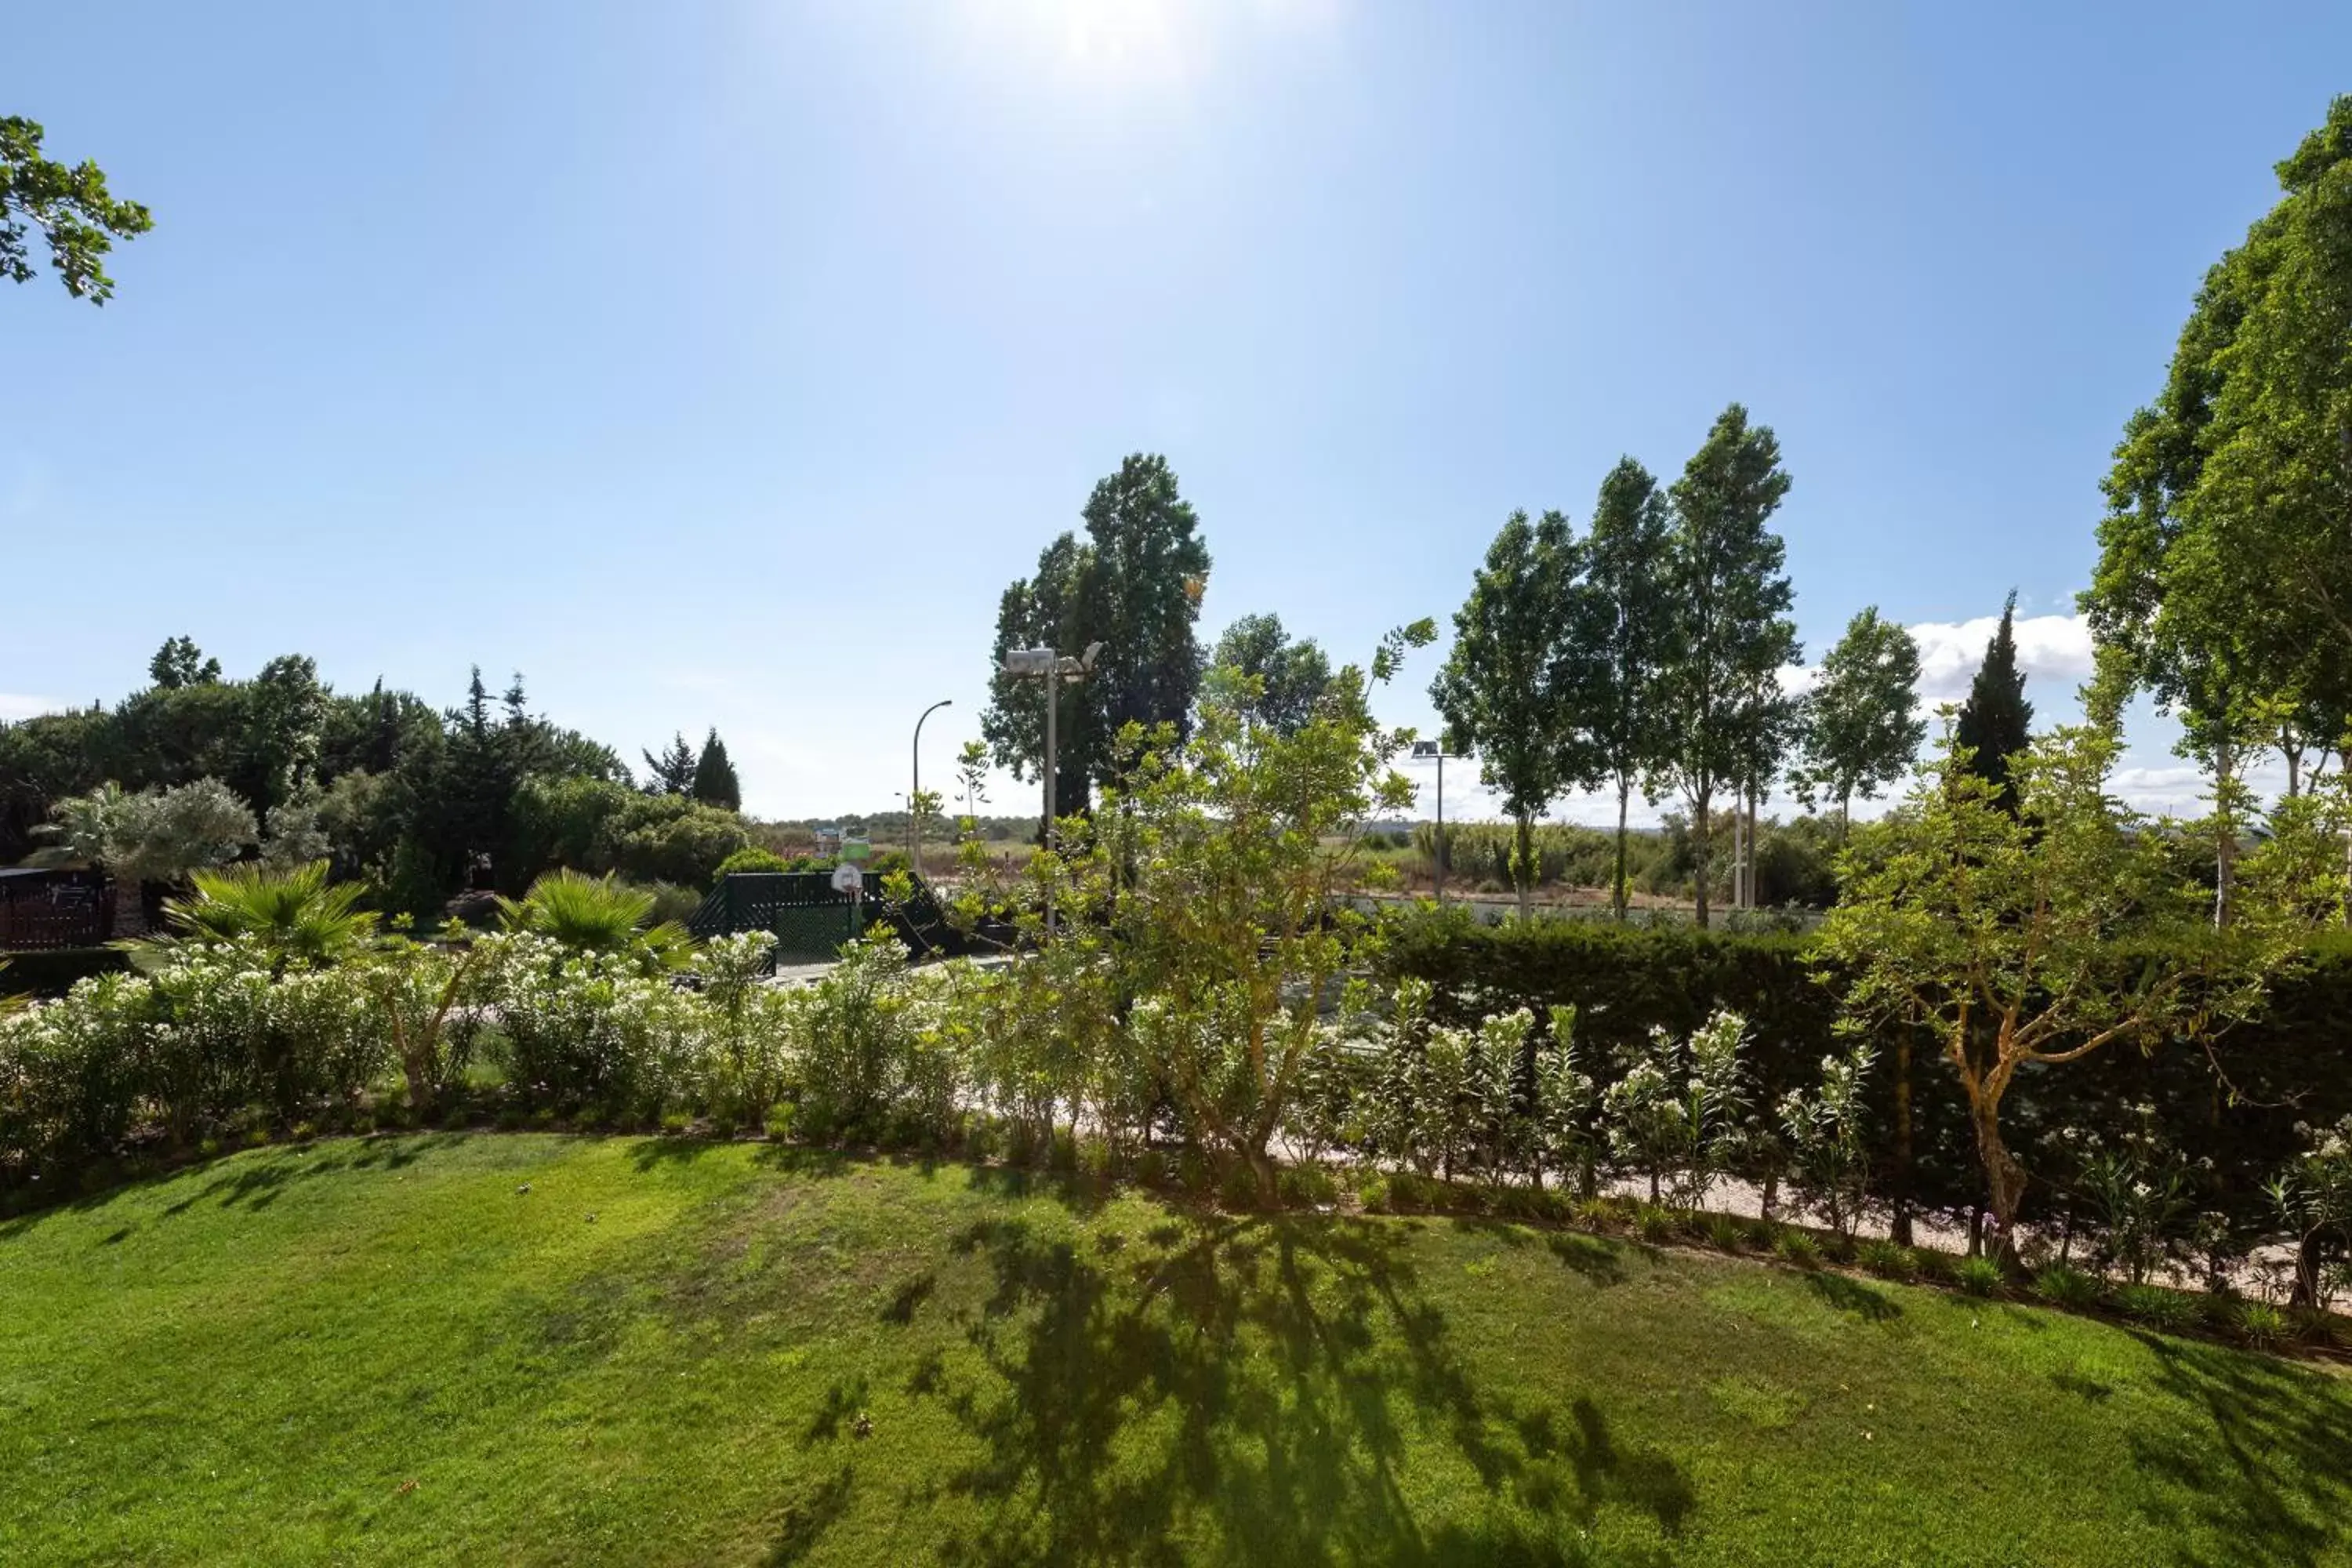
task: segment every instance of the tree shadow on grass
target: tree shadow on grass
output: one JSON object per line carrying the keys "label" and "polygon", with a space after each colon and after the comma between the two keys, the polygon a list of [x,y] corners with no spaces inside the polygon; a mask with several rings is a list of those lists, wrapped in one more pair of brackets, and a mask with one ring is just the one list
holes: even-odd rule
{"label": "tree shadow on grass", "polygon": [[977,1529],[940,1546],[949,1562],[989,1565],[1037,1562],[1319,1562],[1576,1563],[1596,1561],[1583,1536],[1604,1508],[1646,1517],[1664,1538],[1680,1532],[1696,1504],[1689,1481],[1664,1452],[1618,1443],[1601,1407],[1586,1397],[1559,1407],[1482,1383],[1451,1343],[1445,1319],[1415,1278],[1407,1238],[1391,1226],[1285,1215],[1262,1218],[1203,1216],[1111,1254],[1039,1236],[1019,1219],[982,1222],[957,1239],[957,1250],[986,1258],[994,1289],[967,1329],[987,1373],[934,1370],[922,1384],[979,1444],[979,1458],[938,1485],[980,1505]]}
{"label": "tree shadow on grass", "polygon": [[2204,1542],[2181,1541],[2175,1560],[2189,1568],[2298,1567],[2340,1561],[2352,1534],[2352,1382],[2283,1361],[2142,1331],[2133,1334],[2158,1360],[2157,1387],[2186,1405],[2191,1419],[2143,1430],[2131,1440],[2137,1468],[2170,1484],[2146,1506],[2180,1536],[2200,1526]]}
{"label": "tree shadow on grass", "polygon": [[1902,1316],[1902,1308],[1886,1293],[1847,1276],[1821,1270],[1801,1272],[1799,1276],[1819,1299],[1834,1309],[1869,1322],[1886,1322]]}
{"label": "tree shadow on grass", "polygon": [[[398,1170],[434,1150],[466,1142],[470,1133],[379,1134],[355,1141],[339,1139],[326,1144],[271,1145],[258,1151],[230,1151],[198,1163],[104,1189],[0,1221],[0,1241],[28,1234],[54,1215],[92,1213],[160,1183],[192,1179],[197,1173],[223,1165],[233,1166],[163,1210],[160,1217],[173,1219],[213,1199],[225,1207],[267,1208],[289,1184],[320,1175],[357,1170]],[[121,1229],[100,1245],[110,1245],[126,1238],[136,1226]]]}

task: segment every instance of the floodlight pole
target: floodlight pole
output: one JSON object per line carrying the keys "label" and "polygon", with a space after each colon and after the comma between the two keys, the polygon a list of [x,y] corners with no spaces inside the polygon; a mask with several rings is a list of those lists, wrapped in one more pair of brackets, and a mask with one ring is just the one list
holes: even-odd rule
{"label": "floodlight pole", "polygon": [[[1443,741],[1435,742],[1415,742],[1413,748],[1414,758],[1422,760],[1433,760],[1436,764],[1436,819],[1433,863],[1433,877],[1436,900],[1441,910],[1445,906],[1444,876],[1446,866],[1446,845],[1444,828],[1443,764],[1449,754],[1444,752]],[[1464,754],[1454,753],[1457,759]]]}
{"label": "floodlight pole", "polygon": [[920,861],[921,826],[918,803],[920,795],[919,780],[919,738],[924,722],[931,713],[952,703],[952,700],[940,700],[923,710],[914,729],[911,751],[912,784],[908,799],[909,865],[913,874],[919,881],[923,871]]}

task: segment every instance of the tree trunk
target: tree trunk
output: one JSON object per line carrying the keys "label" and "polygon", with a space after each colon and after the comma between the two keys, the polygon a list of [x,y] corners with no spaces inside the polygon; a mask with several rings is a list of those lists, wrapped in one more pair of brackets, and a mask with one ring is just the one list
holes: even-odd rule
{"label": "tree trunk", "polygon": [[1890,1234],[1895,1243],[1907,1247],[1913,1244],[1912,1204],[1914,1192],[1913,1151],[1912,1047],[1907,1030],[1898,1037],[1895,1053],[1895,1181]]}
{"label": "tree trunk", "polygon": [[1612,903],[1615,918],[1622,922],[1626,919],[1628,911],[1627,861],[1628,848],[1627,817],[1631,783],[1629,775],[1621,774],[1619,782],[1617,823],[1615,845]]}
{"label": "tree trunk", "polygon": [[1530,922],[1532,892],[1536,868],[1533,863],[1532,819],[1523,813],[1517,821],[1517,863],[1515,868],[1519,920],[1523,926]]}
{"label": "tree trunk", "polygon": [[2238,839],[2234,813],[2234,751],[2226,741],[2217,748],[2217,839],[2215,847],[2217,880],[2214,907],[2214,925],[2222,929],[2231,924],[2234,867]]}
{"label": "tree trunk", "polygon": [[1711,872],[1711,826],[1708,820],[1712,790],[1704,790],[1694,798],[1694,816],[1692,825],[1694,857],[1696,864],[1695,920],[1699,929],[1704,930],[1709,926],[1709,882]]}
{"label": "tree trunk", "polygon": [[2006,1146],[1998,1124],[1998,1100],[1971,1087],[1970,1110],[1978,1149],[1987,1179],[1990,1207],[1994,1225],[1992,1242],[1996,1256],[2007,1263],[2014,1260],[2015,1247],[2013,1230],[2027,1184],[2027,1173]]}

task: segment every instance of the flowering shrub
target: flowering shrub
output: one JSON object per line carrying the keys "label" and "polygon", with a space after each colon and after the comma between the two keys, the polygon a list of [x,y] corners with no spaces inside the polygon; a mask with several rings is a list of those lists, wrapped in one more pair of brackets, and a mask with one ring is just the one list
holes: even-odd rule
{"label": "flowering shrub", "polygon": [[1746,1041],[1747,1023],[1737,1014],[1719,1010],[1685,1042],[1678,1042],[1663,1028],[1653,1029],[1646,1050],[1601,1099],[1611,1152],[1619,1161],[1648,1174],[1653,1202],[1663,1196],[1677,1207],[1696,1208],[1738,1149],[1747,1099],[1739,1055]]}
{"label": "flowering shrub", "polygon": [[1874,1061],[1874,1051],[1864,1042],[1843,1054],[1822,1058],[1820,1087],[1811,1091],[1793,1088],[1783,1096],[1777,1110],[1798,1198],[1821,1209],[1839,1235],[1853,1236],[1867,1194],[1869,1166],[1864,1090]]}

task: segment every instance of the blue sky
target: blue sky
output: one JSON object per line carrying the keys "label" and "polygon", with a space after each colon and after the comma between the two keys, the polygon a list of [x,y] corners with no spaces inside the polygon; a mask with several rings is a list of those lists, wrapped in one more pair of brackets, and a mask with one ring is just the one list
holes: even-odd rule
{"label": "blue sky", "polygon": [[[187,631],[239,674],[298,650],[346,689],[383,679],[454,703],[471,665],[526,674],[535,706],[626,750],[718,724],[757,811],[792,816],[889,805],[919,710],[950,696],[925,735],[934,779],[978,723],[995,597],[1129,450],[1166,452],[1215,554],[1203,629],[1261,609],[1352,656],[1396,622],[1453,610],[1494,530],[1515,505],[1588,514],[1601,475],[1625,451],[1671,478],[1727,400],[1777,428],[1796,485],[1781,517],[1809,655],[1868,602],[1920,628],[1946,687],[1960,685],[2009,587],[2030,616],[2064,616],[2093,560],[2098,479],[2123,417],[2153,392],[2200,272],[2275,196],[2271,170],[2345,88],[2352,16],[2339,8],[1423,5],[1334,0],[1015,0],[970,5],[477,4],[50,6],[13,19],[0,109],[45,121],[54,154],[97,157],[157,226],[115,257],[116,301],[92,310],[47,279],[0,293],[13,390],[0,431],[0,715],[128,690],[163,636]],[[2080,673],[2080,628],[2054,618],[2028,623],[2032,694],[2055,711]],[[2194,793],[2146,722],[2128,783],[2150,800]],[[1397,721],[1425,721],[1426,654],[1387,705]]]}

